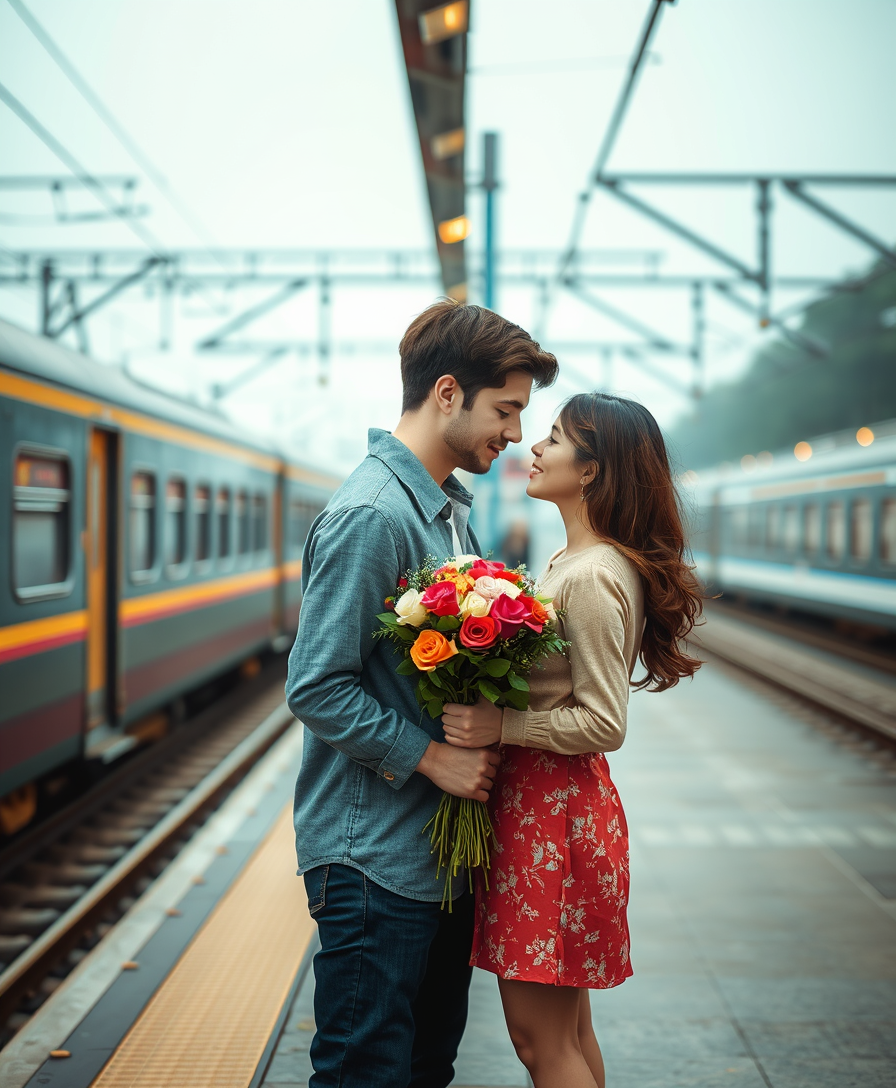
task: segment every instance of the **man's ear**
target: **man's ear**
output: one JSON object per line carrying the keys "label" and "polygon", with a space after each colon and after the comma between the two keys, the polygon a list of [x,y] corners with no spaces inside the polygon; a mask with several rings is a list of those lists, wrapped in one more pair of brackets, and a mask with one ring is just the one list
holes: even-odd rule
{"label": "man's ear", "polygon": [[448,375],[443,375],[437,379],[433,388],[433,394],[436,406],[440,412],[446,415],[451,415],[455,407],[459,407],[463,401],[463,392],[455,377]]}

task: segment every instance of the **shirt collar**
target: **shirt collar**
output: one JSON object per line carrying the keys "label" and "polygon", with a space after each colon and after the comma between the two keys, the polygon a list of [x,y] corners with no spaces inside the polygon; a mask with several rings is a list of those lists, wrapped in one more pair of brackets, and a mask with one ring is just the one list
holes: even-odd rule
{"label": "shirt collar", "polygon": [[452,473],[440,487],[413,452],[389,432],[378,428],[371,428],[368,432],[368,454],[380,460],[400,479],[426,520],[431,523],[436,517],[450,515],[450,502],[446,502],[446,496],[469,508],[473,498]]}

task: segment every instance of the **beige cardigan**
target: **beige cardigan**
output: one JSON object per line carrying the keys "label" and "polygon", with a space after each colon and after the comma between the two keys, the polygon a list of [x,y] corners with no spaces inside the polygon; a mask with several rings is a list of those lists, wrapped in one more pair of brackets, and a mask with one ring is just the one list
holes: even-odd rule
{"label": "beige cardigan", "polygon": [[629,683],[637,660],[644,624],[643,592],[639,573],[631,562],[611,544],[601,542],[566,558],[564,549],[552,556],[538,586],[554,599],[554,606],[567,612],[557,623],[561,636],[571,643],[567,656],[554,654],[545,659],[543,668],[534,667],[529,678],[531,689],[530,707],[526,712],[504,708],[501,743],[544,749],[568,755],[617,750],[625,738]]}

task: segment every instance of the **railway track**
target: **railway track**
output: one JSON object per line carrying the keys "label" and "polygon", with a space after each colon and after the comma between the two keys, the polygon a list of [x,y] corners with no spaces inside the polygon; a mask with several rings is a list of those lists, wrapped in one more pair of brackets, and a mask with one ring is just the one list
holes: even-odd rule
{"label": "railway track", "polygon": [[85,796],[0,854],[0,1048],[4,1045],[156,877],[224,797],[294,720],[282,698],[282,666],[267,670],[252,683],[226,697],[226,711],[217,703]]}
{"label": "railway track", "polygon": [[845,646],[842,641],[819,632],[805,630],[793,624],[777,623],[769,617],[746,615],[735,609],[710,605],[706,610],[706,622],[691,639],[698,652],[703,650],[782,687],[891,743],[896,741],[896,669],[885,655],[860,645]]}

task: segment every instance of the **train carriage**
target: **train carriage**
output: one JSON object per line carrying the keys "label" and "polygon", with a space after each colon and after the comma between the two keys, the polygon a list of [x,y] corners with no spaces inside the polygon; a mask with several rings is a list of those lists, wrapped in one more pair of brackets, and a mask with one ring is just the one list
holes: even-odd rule
{"label": "train carriage", "polygon": [[124,374],[0,321],[0,536],[7,559],[0,581],[0,822],[7,834],[33,815],[37,780],[64,764],[85,759],[113,760],[164,724],[161,714],[183,694],[269,647],[284,648],[297,627],[300,599],[301,550],[307,528],[340,482],[333,476],[296,463],[219,416],[141,386]]}
{"label": "train carriage", "polygon": [[889,421],[860,432],[868,445],[859,445],[853,432],[829,436],[803,445],[804,461],[785,453],[749,472],[732,469],[685,474],[682,481],[694,508],[695,524],[690,540],[699,575],[710,590],[879,629],[896,631],[896,422]]}

